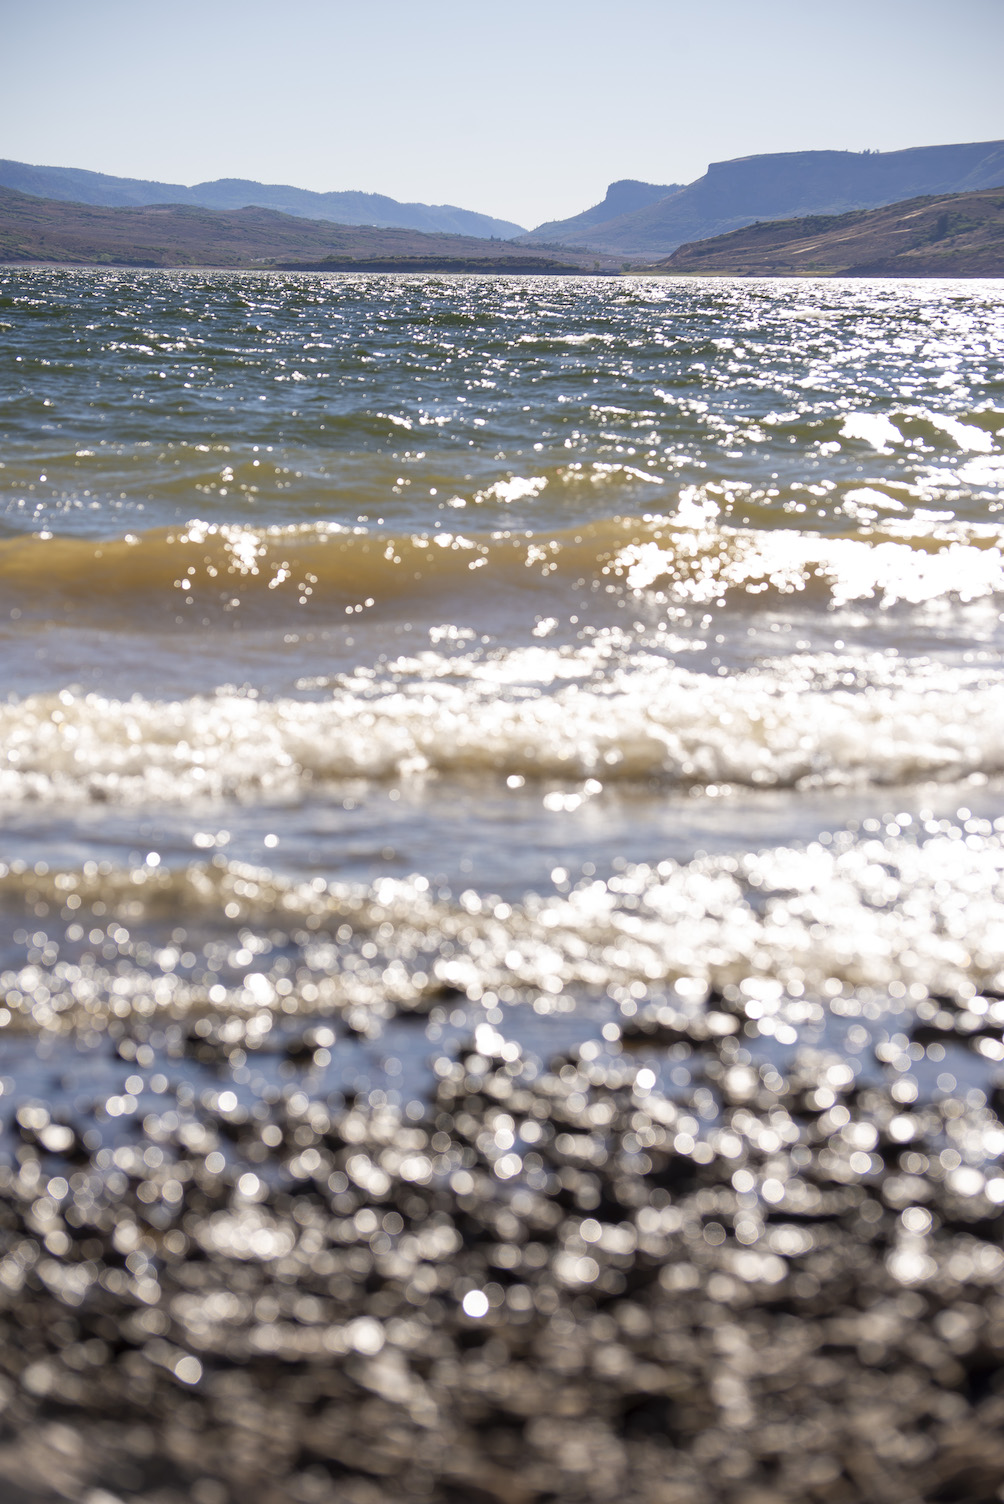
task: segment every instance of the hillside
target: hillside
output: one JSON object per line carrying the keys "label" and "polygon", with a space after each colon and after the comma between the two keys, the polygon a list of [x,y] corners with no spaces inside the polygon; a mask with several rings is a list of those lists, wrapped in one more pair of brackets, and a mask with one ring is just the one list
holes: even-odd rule
{"label": "hillside", "polygon": [[805,276],[1004,277],[1004,192],[1003,188],[955,195],[920,197],[879,209],[827,217],[814,217],[755,224],[715,238],[682,246],[669,257],[647,269],[666,273],[727,276]]}
{"label": "hillside", "polygon": [[0,187],[0,261],[179,267],[190,266],[245,267],[276,265],[310,268],[376,264],[387,269],[460,269],[450,264],[461,261],[466,269],[505,269],[548,272],[593,269],[595,258],[569,254],[560,260],[531,253],[526,247],[481,238],[427,234],[408,229],[360,227],[306,220],[264,209],[251,208],[222,212],[181,205],[111,208],[52,201]]}
{"label": "hillside", "polygon": [[619,217],[629,215],[680,191],[683,184],[657,185],[627,179],[611,183],[603,200],[589,209],[570,219],[543,223],[528,234],[520,235],[524,244],[546,244],[564,241],[571,242],[578,234]]}
{"label": "hillside", "polygon": [[520,225],[450,205],[405,204],[383,195],[352,191],[319,193],[286,185],[263,184],[245,179],[223,179],[191,186],[118,177],[80,169],[33,165],[0,159],[0,186],[45,198],[106,207],[139,207],[157,204],[188,205],[224,211],[252,207],[272,209],[288,215],[343,224],[408,228],[430,233],[448,233],[483,238],[496,237],[506,239],[524,233]]}
{"label": "hillside", "polygon": [[1004,185],[1004,141],[917,148],[885,153],[814,151],[761,155],[712,164],[702,179],[666,197],[610,219],[581,227],[578,219],[549,224],[523,239],[527,242],[564,243],[620,256],[667,255],[683,243],[706,239],[760,220],[787,220],[812,214],[832,215],[860,209],[870,209],[924,195],[943,195]]}

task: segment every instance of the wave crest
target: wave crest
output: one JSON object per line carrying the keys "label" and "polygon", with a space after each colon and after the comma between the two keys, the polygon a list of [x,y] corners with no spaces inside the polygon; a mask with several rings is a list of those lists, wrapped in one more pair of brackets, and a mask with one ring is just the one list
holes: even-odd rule
{"label": "wave crest", "polygon": [[688,671],[651,653],[625,659],[597,644],[581,650],[536,648],[499,657],[451,656],[432,651],[393,663],[381,679],[369,671],[339,678],[329,698],[260,700],[229,692],[172,701],[39,694],[0,707],[0,797],[17,802],[50,798],[176,801],[198,797],[254,797],[295,792],[306,785],[348,777],[384,778],[449,772],[574,780],[656,780],[668,788],[717,785],[786,788],[902,783],[1004,773],[1004,698],[1000,674],[961,675],[948,669],[875,668],[870,680],[848,689],[837,671],[824,680],[811,664],[797,659],[723,678]]}
{"label": "wave crest", "polygon": [[326,522],[261,528],[193,521],[178,530],[159,530],[102,542],[42,533],[0,542],[0,584],[20,615],[82,615],[102,621],[124,616],[141,626],[163,621],[196,623],[237,611],[271,620],[312,613],[352,614],[433,597],[440,613],[446,601],[472,591],[478,598],[512,589],[610,587],[642,592],[655,588],[669,601],[699,606],[729,595],[754,609],[760,599],[809,591],[836,608],[852,601],[918,604],[948,598],[964,601],[1004,594],[1004,543],[1000,528],[890,518],[863,537],[725,526],[712,519],[713,508],[687,504],[678,517],[617,517],[551,533],[437,531],[399,536]]}

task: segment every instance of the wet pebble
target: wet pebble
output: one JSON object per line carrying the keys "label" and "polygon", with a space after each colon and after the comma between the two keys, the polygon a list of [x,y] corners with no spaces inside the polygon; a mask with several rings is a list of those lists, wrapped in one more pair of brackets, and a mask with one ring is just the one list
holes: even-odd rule
{"label": "wet pebble", "polygon": [[[0,1477],[34,1504],[57,1498],[208,1504],[456,1504],[465,1501],[662,1504],[854,1504],[866,1500],[993,1500],[1004,1485],[1004,1176],[1004,1128],[981,1092],[923,1100],[895,1076],[864,1084],[835,1052],[800,1050],[786,1073],[751,1058],[727,1013],[714,1007],[666,1021],[664,1003],[545,1065],[489,1021],[436,1060],[430,1100],[397,1106],[378,1094],[313,1095],[298,1077],[246,1104],[226,1085],[225,1074],[270,1048],[305,1066],[338,1046],[338,1030],[323,1020],[278,1039],[271,1030],[208,1019],[153,1046],[120,1040],[119,1057],[163,1067],[165,1088],[129,1143],[88,1150],[76,1129],[32,1102],[18,1109],[19,1148],[0,1176]],[[688,1086],[666,1095],[653,1065],[622,1047],[643,1038],[688,1050]],[[205,1047],[225,1079],[202,1095],[169,1083],[172,1061]]]}

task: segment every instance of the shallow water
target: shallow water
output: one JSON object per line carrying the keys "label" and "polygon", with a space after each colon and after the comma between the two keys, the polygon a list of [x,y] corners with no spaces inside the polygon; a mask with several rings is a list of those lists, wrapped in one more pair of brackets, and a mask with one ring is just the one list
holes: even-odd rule
{"label": "shallow water", "polygon": [[1001,988],[1004,731],[1001,660],[1004,583],[1004,298],[997,283],[779,283],[45,271],[3,273],[0,511],[4,982],[11,1025],[48,1029],[162,1010],[392,1008],[444,982],[477,999],[575,1013],[603,996],[618,1006],[684,978],[714,988],[768,977],[796,996],[971,994]]}

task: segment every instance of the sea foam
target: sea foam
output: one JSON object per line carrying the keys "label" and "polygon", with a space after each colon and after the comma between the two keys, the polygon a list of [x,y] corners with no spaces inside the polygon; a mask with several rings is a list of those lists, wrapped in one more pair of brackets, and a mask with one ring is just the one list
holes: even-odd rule
{"label": "sea foam", "polygon": [[178,700],[112,699],[96,694],[38,694],[0,706],[0,797],[14,801],[57,798],[174,801],[206,797],[286,794],[330,779],[407,777],[447,772],[546,779],[655,780],[668,787],[735,785],[764,788],[805,788],[947,780],[1004,772],[1004,687],[998,670],[962,670],[874,657],[869,664],[812,659],[808,654],[726,677],[692,671],[654,653],[616,654],[602,644],[580,649],[542,646],[491,656],[430,651],[332,681],[326,698],[250,698],[230,691]]}

